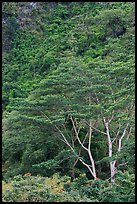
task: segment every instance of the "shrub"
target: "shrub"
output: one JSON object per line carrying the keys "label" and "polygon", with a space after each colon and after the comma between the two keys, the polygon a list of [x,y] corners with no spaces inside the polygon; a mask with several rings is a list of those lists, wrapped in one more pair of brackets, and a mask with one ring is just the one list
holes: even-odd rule
{"label": "shrub", "polygon": [[70,177],[64,176],[61,177],[59,174],[54,174],[52,177],[48,178],[37,176],[36,177],[32,176],[28,173],[27,173],[23,176],[19,175],[14,177],[14,178],[9,179],[7,183],[3,181],[3,190],[2,201],[5,202],[91,202],[98,201],[92,197],[92,199],[87,197],[84,195],[80,194],[80,193],[81,192],[74,188],[69,191],[66,188],[66,191],[64,185],[71,185]]}

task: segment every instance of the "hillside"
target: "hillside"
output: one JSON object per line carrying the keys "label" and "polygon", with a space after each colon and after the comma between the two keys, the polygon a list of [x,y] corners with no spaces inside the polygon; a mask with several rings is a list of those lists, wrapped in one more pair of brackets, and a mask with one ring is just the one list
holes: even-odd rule
{"label": "hillside", "polygon": [[134,2],[3,2],[2,7],[2,51],[2,129],[3,133],[2,144],[3,188],[8,190],[3,190],[3,201],[13,202],[22,201],[63,202],[67,201],[74,202],[134,202],[135,146],[135,110],[135,77],[135,7]]}

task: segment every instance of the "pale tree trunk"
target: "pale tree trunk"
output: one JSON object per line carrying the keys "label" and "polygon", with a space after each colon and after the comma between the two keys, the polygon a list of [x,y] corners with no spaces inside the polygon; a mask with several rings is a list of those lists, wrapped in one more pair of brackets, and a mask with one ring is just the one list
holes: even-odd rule
{"label": "pale tree trunk", "polygon": [[[127,129],[129,125],[129,123],[127,123],[126,127],[125,127],[123,132],[121,136],[118,140],[118,143],[117,154],[120,152],[123,146],[122,145],[122,140],[126,134]],[[114,169],[114,174],[115,172],[114,177],[117,172],[117,168],[118,168],[116,165],[117,160],[114,160],[113,163],[112,169]],[[132,128],[130,128],[128,133],[128,137],[130,135]],[[118,137],[118,134],[117,135]]]}
{"label": "pale tree trunk", "polygon": [[[73,119],[71,115],[70,114],[70,119],[71,119],[74,131],[75,132],[76,138],[80,145],[80,148],[82,148],[86,150],[88,152],[90,159],[91,164],[87,164],[87,163],[83,161],[84,160],[80,158],[80,155],[75,152],[74,143],[72,144],[74,145],[70,144],[70,143],[65,136],[61,130],[57,125],[54,125],[54,126],[58,131],[60,134],[62,138],[61,140],[69,147],[79,161],[87,168],[88,168],[89,171],[95,180],[97,179],[95,167],[95,163],[91,153],[90,146],[91,145],[89,144],[87,149],[84,145],[84,143],[87,138],[88,134],[87,133],[83,141],[81,143],[81,141],[79,137],[79,130],[81,129],[77,130],[77,129]],[[92,130],[90,126],[89,138],[89,142],[91,143],[91,140]],[[52,123],[52,122],[48,116],[46,115],[41,111],[41,112],[48,120],[48,121]]]}
{"label": "pale tree trunk", "polygon": [[[111,158],[113,154],[112,149],[112,143],[110,135],[109,126],[109,124],[106,120],[104,116],[103,119],[105,125],[107,136],[108,142],[109,156]],[[111,183],[114,183],[115,182],[115,178],[116,170],[115,165],[116,161],[110,161],[110,165],[111,179]]]}
{"label": "pale tree trunk", "polygon": [[[84,146],[84,142],[81,142],[80,138],[79,137],[79,131],[77,129],[73,119],[71,115],[70,118],[72,122],[73,127],[77,140],[83,149],[85,149],[87,152],[88,153],[91,164],[92,165],[90,165],[86,163],[81,159],[79,157],[79,159],[83,164],[84,165],[86,166],[94,178],[95,179],[97,179],[96,171],[95,167],[95,163],[91,152],[91,145],[92,129],[90,125],[89,127],[89,131],[88,144],[88,148]],[[85,142],[85,138],[88,136],[86,135],[84,139]],[[91,124],[91,119],[90,122]]]}
{"label": "pale tree trunk", "polygon": [[115,181],[115,177],[117,170],[116,165],[115,167],[116,161],[111,161],[110,163],[111,177],[111,183],[114,183]]}
{"label": "pale tree trunk", "polygon": [[92,166],[92,168],[95,180],[97,178],[96,173],[95,163],[91,153],[91,143],[92,131],[91,124],[91,120],[90,118],[90,122],[89,133],[89,137],[88,148],[87,152],[88,151],[89,156]]}
{"label": "pale tree trunk", "polygon": [[[120,131],[118,130],[117,134],[113,141],[111,141],[110,131],[109,128],[109,124],[111,120],[108,123],[105,118],[104,116],[103,119],[106,130],[108,141],[109,157],[111,158],[113,156],[112,147],[113,147],[112,145],[114,141],[118,138]],[[110,161],[110,165],[111,179],[111,183],[114,183],[115,181],[115,177],[117,172],[117,168],[118,168],[116,165],[117,160],[113,160],[115,161]],[[129,125],[129,123],[127,123],[126,127],[125,127],[121,136],[119,137],[118,142],[117,154],[121,151],[122,147],[122,139],[125,137],[127,129]],[[131,132],[132,128],[130,128],[128,134],[128,138]]]}
{"label": "pale tree trunk", "polygon": [[[72,145],[67,139],[61,130],[58,126],[54,125],[55,127],[59,132],[62,137],[62,139],[61,139],[72,151],[76,157],[89,171],[95,180],[96,179],[97,179],[95,163],[91,152],[91,147],[92,129],[95,131],[96,131],[107,136],[108,144],[108,153],[110,158],[112,158],[113,154],[112,147],[113,147],[113,143],[117,138],[118,140],[118,145],[117,154],[120,152],[123,146],[122,145],[122,139],[125,137],[127,129],[129,125],[129,123],[127,123],[126,127],[125,127],[121,136],[119,136],[121,131],[120,130],[121,125],[119,125],[119,129],[117,133],[115,138],[112,141],[110,133],[110,129],[109,125],[112,119],[113,119],[113,114],[111,118],[111,119],[107,121],[105,117],[103,117],[104,127],[105,125],[106,132],[104,132],[96,128],[92,123],[91,119],[90,118],[89,123],[85,121],[82,118],[81,121],[82,121],[89,126],[89,130],[82,142],[79,136],[80,127],[78,128],[74,121],[72,116],[70,114],[70,117],[73,127],[74,132],[76,137],[72,141]],[[76,140],[77,140],[80,145],[80,148],[83,148],[88,153],[89,157],[90,164],[86,163],[81,157],[80,159],[80,154],[75,152],[75,148],[74,144]],[[111,183],[114,183],[115,181],[115,176],[117,172],[117,169],[116,164],[117,160],[115,160],[109,162],[110,166],[111,179]],[[129,136],[131,133],[132,128],[130,128],[127,135],[127,140],[129,137]],[[84,146],[85,142],[87,139],[88,137],[88,147]],[[53,122],[41,111],[51,123]],[[102,112],[101,115],[103,115]]]}

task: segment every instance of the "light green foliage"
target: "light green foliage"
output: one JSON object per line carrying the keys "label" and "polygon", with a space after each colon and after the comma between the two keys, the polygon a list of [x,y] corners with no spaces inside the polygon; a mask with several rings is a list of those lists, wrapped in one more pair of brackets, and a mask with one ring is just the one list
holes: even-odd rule
{"label": "light green foliage", "polygon": [[3,182],[3,194],[2,196],[3,202],[61,202],[80,202],[84,201],[89,202],[93,201],[85,196],[81,197],[78,191],[73,190],[72,192],[68,193],[63,187],[65,183],[70,183],[70,178],[68,177],[61,177],[57,174],[53,174],[52,178],[46,178],[38,176],[37,177],[31,176],[23,176],[19,175],[8,181],[8,183]]}
{"label": "light green foliage", "polygon": [[72,182],[70,181],[70,177],[65,177],[67,176],[62,177],[58,174],[54,174],[51,178],[36,176],[38,177],[30,176],[23,176],[19,175],[7,181],[2,183],[3,189],[3,202],[22,202],[20,201],[32,202],[83,202],[81,201],[88,202],[134,202],[135,190],[135,179],[133,174],[118,172],[117,178],[117,182],[112,186],[110,185],[108,181],[98,180],[88,180],[84,174],[81,174],[78,179],[76,179]]}
{"label": "light green foliage", "polygon": [[13,177],[15,178],[10,181],[9,181],[12,186],[12,189],[7,190],[3,191],[3,202],[37,202],[46,201],[46,202],[50,201],[51,197],[51,195],[49,191],[49,188],[44,184],[45,178],[44,179],[41,177],[35,177],[25,176],[23,177],[19,175],[20,176]]}

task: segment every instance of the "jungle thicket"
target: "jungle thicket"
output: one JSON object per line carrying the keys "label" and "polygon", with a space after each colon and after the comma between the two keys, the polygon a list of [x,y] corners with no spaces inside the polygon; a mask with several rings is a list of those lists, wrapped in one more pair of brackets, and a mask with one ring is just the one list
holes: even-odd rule
{"label": "jungle thicket", "polygon": [[[3,190],[3,201],[14,202],[19,201],[73,202],[95,202],[134,202],[135,146],[135,72],[135,2],[2,2],[2,136],[2,157],[3,189],[7,184],[9,190]],[[26,181],[26,187],[22,187]]]}

